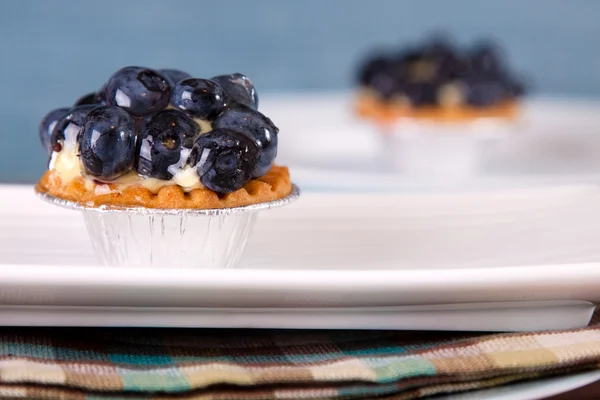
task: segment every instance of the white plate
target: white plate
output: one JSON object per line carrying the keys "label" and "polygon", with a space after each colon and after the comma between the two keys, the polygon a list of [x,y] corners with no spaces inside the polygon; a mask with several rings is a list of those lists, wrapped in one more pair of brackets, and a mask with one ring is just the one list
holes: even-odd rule
{"label": "white plate", "polygon": [[[206,326],[242,327],[533,330],[582,326],[588,322],[594,308],[589,302],[600,301],[600,246],[595,239],[600,235],[598,189],[592,185],[575,187],[460,196],[305,195],[296,205],[262,214],[242,269],[227,270],[111,269],[96,266],[79,213],[51,207],[34,198],[30,187],[0,187],[0,323],[7,325],[50,326]],[[534,400],[572,390],[600,379],[598,371],[443,397],[447,400]]]}
{"label": "white plate", "polygon": [[541,98],[528,101],[523,105],[523,117],[518,126],[518,132],[487,153],[487,161],[468,178],[457,181],[434,180],[388,172],[383,168],[381,143],[374,129],[371,125],[356,118],[352,113],[350,94],[334,94],[266,98],[261,107],[280,127],[279,160],[294,167],[294,180],[305,189],[403,191],[413,192],[476,189],[502,189],[520,187],[600,182],[600,102],[563,99]]}
{"label": "white plate", "polygon": [[216,326],[241,327],[508,330],[559,329],[586,325],[600,296],[600,190],[594,186],[526,190],[474,195],[348,195],[306,194],[296,204],[262,213],[240,269],[220,270],[105,268],[96,265],[79,213],[54,207],[37,200],[29,187],[0,187],[0,320],[2,324],[157,326]]}

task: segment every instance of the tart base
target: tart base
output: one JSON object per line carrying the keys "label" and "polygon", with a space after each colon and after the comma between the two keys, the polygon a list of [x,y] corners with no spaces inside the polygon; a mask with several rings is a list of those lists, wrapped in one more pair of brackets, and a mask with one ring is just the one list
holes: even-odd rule
{"label": "tart base", "polygon": [[355,106],[356,113],[361,117],[373,120],[377,123],[383,125],[389,125],[394,123],[403,118],[421,120],[444,123],[467,122],[477,119],[484,118],[500,118],[509,120],[517,118],[519,108],[516,100],[509,101],[493,106],[477,108],[464,105],[448,106],[444,107],[436,106],[413,107],[399,100],[391,100],[385,101],[369,91],[363,91],[358,96]]}
{"label": "tart base", "polygon": [[97,194],[94,189],[90,190],[87,188],[83,177],[78,177],[64,186],[59,176],[55,172],[50,170],[45,173],[35,186],[37,192],[46,193],[58,198],[75,202],[89,206],[99,206],[104,205],[126,207],[140,207],[164,209],[212,209],[238,207],[281,199],[293,192],[288,168],[274,165],[266,175],[250,181],[242,188],[229,194],[221,195],[207,189],[196,189],[186,192],[178,185],[164,186],[156,194],[141,186],[133,186],[118,191],[114,185],[107,184],[111,191],[105,194]]}

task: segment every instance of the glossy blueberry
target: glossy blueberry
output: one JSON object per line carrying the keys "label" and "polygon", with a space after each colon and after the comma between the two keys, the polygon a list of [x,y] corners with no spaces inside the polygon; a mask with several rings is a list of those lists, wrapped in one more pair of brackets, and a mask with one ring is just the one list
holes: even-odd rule
{"label": "glossy blueberry", "polygon": [[190,159],[191,164],[196,168],[202,184],[207,188],[218,193],[230,193],[239,189],[252,178],[252,172],[256,166],[259,150],[256,145],[243,134],[229,129],[214,129],[209,132],[200,136],[195,143],[194,150]]}
{"label": "glossy blueberry", "polygon": [[179,82],[174,86],[171,98],[171,104],[176,108],[184,111],[193,117],[205,120],[212,120],[218,116],[227,106],[227,100],[225,92],[219,84],[210,80],[191,78]]}
{"label": "glossy blueberry", "polygon": [[51,139],[51,135],[54,128],[58,122],[63,116],[69,112],[70,108],[60,108],[49,112],[42,120],[39,126],[39,138],[42,146],[47,153],[50,154],[52,153]]}
{"label": "glossy blueberry", "polygon": [[134,118],[121,108],[114,106],[99,106],[88,113],[81,133],[80,148],[80,158],[86,173],[102,181],[111,181],[128,172],[133,166],[135,159],[137,143],[137,137]]}
{"label": "glossy blueberry", "polygon": [[107,83],[104,83],[98,91],[96,92],[94,100],[96,104],[105,105],[107,104],[106,96],[107,88]]}
{"label": "glossy blueberry", "polygon": [[63,148],[67,148],[73,151],[77,150],[81,132],[83,126],[86,118],[89,112],[94,109],[98,105],[81,105],[71,109],[58,120],[53,129],[50,140],[50,147],[53,151],[60,152]]}
{"label": "glossy blueberry", "polygon": [[241,105],[227,109],[213,123],[213,129],[230,129],[241,133],[250,139],[259,149],[259,157],[255,167],[251,172],[251,177],[259,177],[265,175],[270,169],[277,154],[278,134],[279,129],[275,126],[271,120],[259,112],[250,108]]}
{"label": "glossy blueberry", "polygon": [[106,98],[107,104],[120,107],[124,109],[135,116],[144,116],[163,109],[167,107],[171,90],[171,86],[164,76],[153,70],[134,66],[123,68],[113,74],[107,83],[106,90]]}
{"label": "glossy blueberry", "polygon": [[478,77],[471,77],[462,81],[466,90],[466,99],[467,103],[476,107],[484,107],[494,105],[506,100],[509,93],[503,82],[497,79],[486,79]]}
{"label": "glossy blueberry", "polygon": [[97,96],[96,92],[92,92],[82,96],[75,102],[74,106],[87,105],[96,104],[100,105],[99,104],[97,100]]}
{"label": "glossy blueberry", "polygon": [[185,79],[192,78],[190,77],[192,76],[187,73],[180,70],[174,69],[160,69],[158,72],[164,76],[168,80],[171,85],[172,86],[173,86],[178,82]]}
{"label": "glossy blueberry", "polygon": [[199,126],[189,117],[184,113],[174,109],[160,111],[145,118],[142,122],[140,128],[140,138],[141,142],[136,169],[138,173],[144,176],[168,180],[186,165],[195,140],[199,134]]}
{"label": "glossy blueberry", "polygon": [[219,83],[230,99],[238,103],[254,109],[258,109],[258,95],[253,84],[249,78],[242,74],[238,73],[233,73],[235,74],[215,76],[209,80]]}

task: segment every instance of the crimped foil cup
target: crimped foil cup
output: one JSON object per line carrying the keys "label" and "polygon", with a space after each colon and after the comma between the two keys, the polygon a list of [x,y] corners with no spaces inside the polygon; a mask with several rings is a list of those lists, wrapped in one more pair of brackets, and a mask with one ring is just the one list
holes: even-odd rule
{"label": "crimped foil cup", "polygon": [[43,193],[39,194],[42,199],[54,205],[81,211],[97,257],[102,264],[110,266],[172,268],[227,268],[235,266],[240,259],[260,211],[287,205],[298,198],[300,192],[297,186],[293,185],[293,191],[287,196],[278,200],[239,207],[218,209],[156,209],[140,207],[120,207],[104,206],[92,207],[54,197]]}
{"label": "crimped foil cup", "polygon": [[459,179],[471,176],[484,168],[486,161],[493,155],[495,150],[517,130],[517,124],[514,120],[499,118],[483,118],[462,122],[444,122],[405,118],[392,126],[380,131],[380,135],[383,158],[388,169],[412,176],[431,178]]}

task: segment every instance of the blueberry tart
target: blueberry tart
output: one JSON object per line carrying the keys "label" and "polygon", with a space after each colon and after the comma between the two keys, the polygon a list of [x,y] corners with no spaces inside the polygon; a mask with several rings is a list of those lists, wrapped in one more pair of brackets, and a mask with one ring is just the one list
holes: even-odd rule
{"label": "blueberry tart", "polygon": [[388,51],[367,57],[358,70],[357,83],[359,90],[356,105],[356,114],[383,124],[392,123],[402,118],[409,118],[439,121],[467,121],[479,118],[514,118],[518,112],[518,102],[525,93],[524,83],[510,71],[502,55],[501,49],[493,42],[482,42],[469,48],[460,48],[445,38],[436,37],[412,47],[397,51]]}
{"label": "blueberry tart", "polygon": [[90,206],[111,206],[171,209],[212,209],[244,206],[281,199],[292,192],[288,168],[275,165],[279,130],[272,121],[258,110],[258,96],[252,82],[242,74],[219,75],[208,79],[196,78],[182,71],[171,69],[156,70],[137,66],[129,66],[116,71],[98,91],[83,95],[70,107],[59,108],[50,112],[43,118],[39,130],[40,141],[49,158],[48,169],[36,186],[37,191],[58,198]]}

